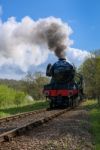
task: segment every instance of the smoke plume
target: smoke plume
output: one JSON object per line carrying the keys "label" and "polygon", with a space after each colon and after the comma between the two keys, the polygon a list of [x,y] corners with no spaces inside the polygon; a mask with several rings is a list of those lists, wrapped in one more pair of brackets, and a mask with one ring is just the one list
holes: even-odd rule
{"label": "smoke plume", "polygon": [[28,17],[25,17],[19,22],[18,23],[14,17],[9,18],[6,22],[2,22],[0,19],[0,55],[1,59],[0,66],[4,65],[2,64],[9,64],[7,63],[19,65],[18,66],[24,71],[27,71],[29,66],[32,65],[40,65],[40,64],[45,62],[48,56],[49,52],[49,50],[54,52],[57,57],[64,57],[64,50],[68,48],[72,43],[72,42],[69,38],[69,37],[72,32],[72,30],[68,24],[63,22],[62,20],[58,18],[50,17],[42,19],[37,20],[39,21],[34,21],[34,20],[27,16]]}
{"label": "smoke plume", "polygon": [[[64,50],[70,45],[72,41],[70,40],[69,39],[69,35],[70,35],[72,31],[70,27],[66,24],[61,21],[60,19],[56,19],[56,18],[51,17],[49,18],[48,18],[44,20],[40,20],[37,24],[36,30],[37,42],[39,39],[40,43],[38,44],[45,44],[43,43],[47,44],[47,45],[49,49],[49,50],[54,51],[57,57],[63,57],[64,55]],[[35,43],[35,40],[34,41]]]}

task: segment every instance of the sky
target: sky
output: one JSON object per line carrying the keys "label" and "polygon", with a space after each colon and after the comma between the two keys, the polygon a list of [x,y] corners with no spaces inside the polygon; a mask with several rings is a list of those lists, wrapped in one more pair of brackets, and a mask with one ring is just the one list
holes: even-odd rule
{"label": "sky", "polygon": [[[39,19],[43,19],[48,18],[50,19],[51,16],[55,18],[60,18],[62,22],[67,24],[71,29],[73,33],[71,34],[70,35],[70,39],[73,40],[73,45],[69,46],[66,56],[70,62],[74,63],[77,66],[81,65],[85,58],[89,53],[89,52],[100,48],[99,44],[100,34],[100,15],[99,11],[100,1],[98,0],[0,0],[0,20],[1,24],[0,39],[2,41],[0,45],[0,58],[1,56],[0,63],[0,78],[13,78],[18,79],[24,76],[27,72],[28,71],[33,71],[31,72],[40,71],[38,70],[45,72],[46,66],[49,63],[54,63],[57,59],[54,54],[51,53],[43,50],[41,51],[40,49],[33,52],[32,53],[30,52],[32,47],[28,47],[29,51],[27,52],[25,48],[25,44],[22,46],[22,44],[16,46],[16,42],[12,35],[11,35],[9,40],[9,34],[13,34],[12,28],[14,28],[14,30],[19,27],[19,23],[22,26],[28,26],[25,24],[30,24],[34,26]],[[15,51],[11,52],[5,45],[10,48],[13,47]],[[36,62],[36,58],[40,58],[38,59],[37,60],[37,65]],[[18,32],[21,32],[22,27]],[[21,35],[22,34],[17,35],[20,37]],[[17,40],[17,44],[19,44],[18,42]],[[20,49],[22,48],[22,52]],[[11,54],[14,53],[13,55]],[[27,55],[25,54],[28,53]]]}

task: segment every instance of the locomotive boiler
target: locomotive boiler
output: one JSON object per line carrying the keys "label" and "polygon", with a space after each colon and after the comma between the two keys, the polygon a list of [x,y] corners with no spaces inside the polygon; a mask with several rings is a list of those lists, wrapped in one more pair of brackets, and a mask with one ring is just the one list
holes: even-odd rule
{"label": "locomotive boiler", "polygon": [[77,73],[76,72],[74,65],[73,65],[68,62],[67,62],[65,58],[60,58],[54,65],[48,64],[46,71],[46,76],[51,77],[51,80],[49,84],[45,85],[44,86],[43,92],[47,99],[49,100],[50,108],[52,108],[60,106],[67,107],[72,106],[70,107],[78,105],[79,101],[82,100],[83,92],[83,79],[81,75]]}

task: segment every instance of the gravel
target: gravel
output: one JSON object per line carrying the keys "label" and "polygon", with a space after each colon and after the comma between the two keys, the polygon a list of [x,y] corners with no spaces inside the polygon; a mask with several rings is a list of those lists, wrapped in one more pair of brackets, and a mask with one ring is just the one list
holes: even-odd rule
{"label": "gravel", "polygon": [[0,144],[0,150],[92,150],[94,149],[92,143],[92,137],[90,131],[89,117],[88,112],[80,107],[80,109],[71,110],[47,123],[35,128],[21,136],[15,138],[11,141],[9,142],[5,142]]}
{"label": "gravel", "polygon": [[14,129],[18,127],[22,127],[23,125],[31,123],[40,119],[41,117],[41,119],[45,117],[53,114],[57,112],[58,112],[58,110],[55,110],[51,111],[46,111],[34,114],[31,114],[21,118],[17,118],[12,120],[9,120],[5,122],[0,123],[0,134],[2,134],[4,132],[8,131],[12,129]]}

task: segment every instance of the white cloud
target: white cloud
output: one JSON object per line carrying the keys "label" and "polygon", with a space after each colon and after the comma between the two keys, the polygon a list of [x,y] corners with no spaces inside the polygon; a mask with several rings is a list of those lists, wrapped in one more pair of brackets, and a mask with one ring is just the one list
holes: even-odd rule
{"label": "white cloud", "polygon": [[69,48],[67,52],[67,59],[71,62],[77,67],[79,67],[84,61],[87,57],[90,57],[90,52],[89,52],[85,50],[78,49],[74,48]]}
{"label": "white cloud", "polygon": [[[55,63],[55,57],[53,52],[53,54],[49,51],[48,44],[48,30],[52,25],[56,24],[56,26],[59,30],[55,33],[55,37],[52,38],[54,38],[58,36],[58,35],[64,39],[60,41],[62,45],[62,41],[67,47],[68,48],[72,43],[73,42],[69,39],[69,35],[73,32],[70,26],[66,23],[62,22],[62,20],[58,18],[50,17],[43,19],[39,19],[38,21],[34,21],[34,20],[27,16],[26,16],[19,22],[18,23],[14,17],[8,18],[9,19],[5,22],[0,21],[0,77],[15,78],[21,77],[25,73],[29,70],[31,66],[36,69],[37,67],[37,71],[40,67],[42,71],[45,62],[46,65],[50,60],[52,64],[54,61]],[[79,49],[71,48],[67,51],[67,58],[77,66],[78,66],[84,61],[85,57],[89,54],[87,51],[83,51]],[[0,5],[0,14],[2,14],[2,8]],[[53,50],[50,51],[54,51],[54,47],[53,46]],[[59,42],[59,37],[58,39],[58,44]]]}
{"label": "white cloud", "polygon": [[[9,19],[5,22],[0,21],[0,58],[1,56],[0,63],[2,65],[7,63],[12,64],[10,63],[18,65],[22,70],[26,72],[28,69],[30,65],[39,65],[43,63],[47,60],[48,56],[49,52],[50,53],[49,49],[51,48],[51,51],[55,51],[54,49],[56,45],[57,44],[61,42],[62,43],[67,45],[65,46],[69,46],[72,42],[69,38],[69,36],[72,32],[72,29],[65,23],[60,20],[62,19],[51,17],[46,18],[42,19],[37,20],[39,21],[34,21],[34,20],[27,16],[26,16],[19,22],[18,23],[14,17],[7,18]],[[55,42],[54,44],[51,39],[52,37]],[[58,43],[56,42],[58,39]],[[51,36],[48,35],[50,34]],[[56,41],[55,38],[57,39]]]}
{"label": "white cloud", "polygon": [[[16,64],[13,64],[11,59],[5,59],[7,60],[2,60],[2,63],[0,66],[1,70],[0,68],[0,78],[16,79],[20,79],[24,77],[26,74],[25,72],[21,71],[20,67],[17,65],[16,67]],[[87,51],[73,48],[69,48],[69,50],[67,52],[66,56],[67,60],[74,64],[77,67],[79,67],[83,62],[86,58],[90,56],[90,53]],[[37,66],[29,65],[30,66],[29,69],[31,72],[40,71],[44,72],[46,71],[46,67],[48,63],[51,63],[52,64],[56,62],[57,61],[57,57],[54,57],[56,56],[52,53],[50,53],[47,60],[45,61],[46,62]],[[29,56],[30,57],[31,57],[30,53]],[[5,64],[3,62],[7,62]],[[27,62],[29,59],[28,57]],[[4,65],[2,65],[3,63]]]}

